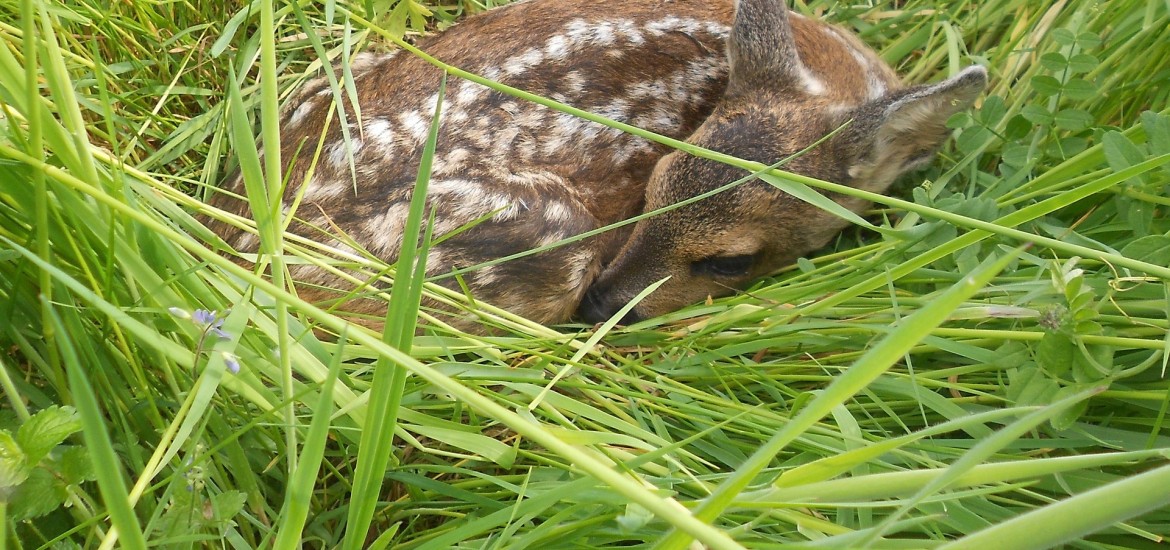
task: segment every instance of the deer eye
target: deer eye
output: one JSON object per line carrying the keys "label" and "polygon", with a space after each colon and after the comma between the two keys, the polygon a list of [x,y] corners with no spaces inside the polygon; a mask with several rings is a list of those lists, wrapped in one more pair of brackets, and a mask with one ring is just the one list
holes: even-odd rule
{"label": "deer eye", "polygon": [[712,256],[692,263],[691,268],[692,273],[724,277],[739,277],[747,275],[756,259],[756,255],[738,255],[734,256]]}

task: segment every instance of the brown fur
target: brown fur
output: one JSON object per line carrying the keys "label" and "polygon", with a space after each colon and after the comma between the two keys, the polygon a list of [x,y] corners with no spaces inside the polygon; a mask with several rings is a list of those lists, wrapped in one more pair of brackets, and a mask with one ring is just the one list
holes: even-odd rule
{"label": "brown fur", "polygon": [[[771,163],[813,143],[848,119],[855,122],[841,135],[785,167],[789,170],[882,193],[895,176],[925,160],[946,136],[945,117],[968,106],[984,85],[985,73],[977,68],[936,86],[904,90],[893,72],[848,32],[799,16],[791,16],[778,0],[743,0],[733,26],[733,1],[634,2],[531,0],[476,16],[419,45],[451,65],[599,114],[747,159]],[[438,245],[428,259],[427,273],[440,274],[560,240],[689,197],[742,177],[742,170],[673,152],[662,146],[464,81],[453,79],[447,92],[428,201],[436,210],[437,237],[485,215],[491,219]],[[568,320],[592,286],[581,314],[590,321],[608,317],[645,286],[670,274],[671,280],[639,306],[633,317],[655,315],[746,283],[826,243],[846,222],[762,184],[754,183],[615,232],[465,275],[474,296],[546,324]],[[290,176],[286,204],[300,191],[306,199],[291,230],[341,249],[349,238],[385,261],[394,262],[401,245],[401,231],[441,73],[417,57],[398,54],[363,56],[353,66],[362,116],[346,107],[353,146],[345,150],[332,93],[324,80],[312,82],[289,105],[282,124],[281,156]],[[711,271],[708,259],[752,255],[751,265],[732,278]],[[221,224],[213,228],[239,251],[255,251],[256,237]],[[294,267],[293,276],[310,284],[343,287],[338,279],[315,267]],[[212,203],[241,214],[246,204],[225,194]],[[304,181],[323,128],[326,134],[314,174]],[[358,311],[375,312],[385,306],[369,299],[352,304]],[[243,193],[238,176],[226,188]],[[866,205],[842,202],[856,211]],[[349,153],[357,170],[350,174]]]}

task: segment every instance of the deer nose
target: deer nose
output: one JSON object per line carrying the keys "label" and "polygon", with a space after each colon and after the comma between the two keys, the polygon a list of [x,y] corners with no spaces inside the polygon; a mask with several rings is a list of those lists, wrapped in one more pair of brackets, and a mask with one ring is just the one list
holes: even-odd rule
{"label": "deer nose", "polygon": [[[595,285],[588,290],[578,308],[577,315],[586,322],[595,324],[607,321],[616,314],[623,304],[614,303],[605,297],[605,290]],[[633,308],[620,320],[618,324],[628,325],[641,320],[641,316]]]}

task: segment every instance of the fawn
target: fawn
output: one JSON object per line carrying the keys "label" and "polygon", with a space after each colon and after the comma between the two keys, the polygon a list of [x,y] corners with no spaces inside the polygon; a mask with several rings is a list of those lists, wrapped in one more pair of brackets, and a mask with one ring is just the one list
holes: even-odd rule
{"label": "fawn", "polygon": [[[986,84],[986,70],[975,65],[937,84],[904,88],[893,71],[851,33],[788,11],[782,0],[565,1],[527,0],[478,15],[418,44],[431,55],[470,72],[622,122],[748,160],[770,164],[808,147],[845,123],[844,129],[784,166],[784,170],[880,193],[899,175],[927,163],[948,135],[945,120],[970,106]],[[700,158],[462,80],[452,80],[445,96],[428,197],[437,238],[463,228],[429,250],[426,272],[436,275],[545,245],[698,195],[748,174],[739,168]],[[657,315],[711,296],[722,296],[824,245],[849,223],[756,180],[621,229],[462,275],[473,296],[545,324],[566,321],[576,312],[591,323],[608,318],[647,285],[670,278],[627,315],[626,321]],[[331,110],[339,108],[325,79],[308,83],[282,114],[281,153],[288,180],[284,205],[304,194],[292,231],[348,252],[355,245],[391,263],[399,255],[405,218],[437,94],[441,71],[409,54],[361,54],[352,65],[361,119],[347,100],[348,146]],[[292,266],[292,277],[312,287],[342,287],[340,279],[315,266]],[[213,228],[238,251],[255,251],[256,235],[221,223]],[[247,206],[230,194],[219,194],[212,203],[240,214]],[[349,305],[358,312],[377,313],[380,303],[366,298]],[[858,200],[836,195],[832,199],[857,212],[869,206]],[[238,175],[226,189],[243,193]]]}

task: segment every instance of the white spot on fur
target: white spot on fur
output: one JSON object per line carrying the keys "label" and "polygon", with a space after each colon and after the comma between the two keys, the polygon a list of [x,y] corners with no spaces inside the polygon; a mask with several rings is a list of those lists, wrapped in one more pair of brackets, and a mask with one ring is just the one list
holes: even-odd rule
{"label": "white spot on fur", "polygon": [[488,89],[474,82],[468,81],[464,81],[460,83],[458,88],[454,95],[453,103],[461,105],[469,105],[480,101]]}
{"label": "white spot on fur", "polygon": [[499,275],[497,266],[487,266],[474,271],[474,282],[476,286],[485,286],[492,285],[499,280]]}
{"label": "white spot on fur", "polygon": [[668,91],[666,85],[662,80],[657,80],[653,81],[642,81],[629,88],[627,92],[631,98],[636,99],[652,100],[656,98],[666,97]]}
{"label": "white spot on fur", "polygon": [[366,121],[364,133],[367,141],[373,146],[377,148],[378,152],[384,155],[388,155],[392,153],[395,145],[395,133],[390,121],[384,118],[374,118]]}
{"label": "white spot on fur", "polygon": [[627,117],[629,113],[630,105],[629,101],[619,98],[615,98],[608,104],[593,110],[595,114],[615,120],[624,121]]}
{"label": "white spot on fur", "polygon": [[315,103],[311,98],[298,105],[291,115],[287,124],[289,128],[295,127],[301,123],[303,119],[309,115],[315,109]]}
{"label": "white spot on fur", "polygon": [[882,97],[888,89],[885,81],[883,68],[878,61],[869,56],[852,40],[839,29],[832,27],[826,27],[827,33],[839,42],[846,49],[857,64],[859,69],[865,72],[867,83],[867,99],[872,100]]}
{"label": "white spot on fur", "polygon": [[441,248],[430,248],[426,257],[426,273],[430,274],[440,272],[440,271],[444,272],[448,270],[448,266],[446,264],[445,255]]}
{"label": "white spot on fur", "polygon": [[801,83],[806,92],[812,95],[823,95],[826,91],[826,87],[824,83],[805,67],[803,63],[797,62]]}
{"label": "white spot on fur", "polygon": [[552,61],[561,61],[568,57],[570,53],[570,44],[567,38],[562,35],[554,35],[546,42],[545,51],[546,56]]}
{"label": "white spot on fur", "polygon": [[495,221],[508,221],[516,218],[522,210],[528,208],[523,203],[506,194],[487,189],[477,181],[462,179],[433,181],[429,191],[434,196],[446,195],[442,200],[443,205],[450,208],[450,220],[459,220],[461,224],[478,218],[490,213],[495,212],[491,219]]}
{"label": "white spot on fur", "polygon": [[627,19],[623,19],[616,22],[617,30],[627,41],[636,46],[643,44],[645,39],[641,31],[632,20]]}
{"label": "white spot on fur", "polygon": [[572,70],[564,75],[563,82],[571,93],[576,94],[580,94],[585,90],[586,80],[579,71]]}
{"label": "white spot on fur", "polygon": [[401,114],[399,120],[415,144],[422,144],[426,139],[430,126],[419,111],[409,111]]}
{"label": "white spot on fur", "polygon": [[499,80],[501,73],[499,67],[485,67],[479,75],[487,79],[495,81]]}
{"label": "white spot on fur", "polygon": [[468,162],[471,156],[471,152],[465,148],[455,148],[442,157],[438,157],[434,159],[432,167],[432,176],[443,176],[464,171],[467,167]]}
{"label": "white spot on fur", "polygon": [[551,223],[564,223],[572,219],[573,215],[572,209],[563,202],[553,200],[544,205],[542,214],[545,220]]}
{"label": "white spot on fur", "polygon": [[237,250],[248,252],[254,251],[258,247],[259,241],[257,235],[249,232],[242,232],[235,241],[234,246]]}
{"label": "white spot on fur", "polygon": [[364,71],[370,68],[374,65],[391,57],[393,55],[380,54],[369,52],[361,52],[351,58],[351,72],[356,73]]}
{"label": "white spot on fur", "polygon": [[681,32],[687,34],[693,34],[702,29],[706,30],[709,24],[690,18],[682,18],[671,15],[658,20],[652,21],[644,26],[651,35],[658,36],[671,32]]}
{"label": "white spot on fur", "polygon": [[570,49],[575,49],[592,44],[605,46],[613,43],[615,39],[613,23],[603,22],[599,24],[592,24],[583,20],[578,19],[570,22],[567,26],[565,35],[572,45]]}
{"label": "white spot on fur", "polygon": [[384,213],[369,217],[362,226],[366,234],[376,237],[370,241],[371,252],[388,258],[397,255],[400,249],[402,236],[409,209],[408,203],[400,202],[392,204]]}
{"label": "white spot on fur", "polygon": [[531,49],[519,56],[511,58],[505,61],[502,70],[506,75],[513,76],[521,74],[525,72],[529,69],[541,63],[543,59],[543,53],[537,49]]}
{"label": "white spot on fur", "polygon": [[537,242],[537,246],[545,246],[553,244],[563,240],[569,236],[561,231],[554,231],[542,235]]}
{"label": "white spot on fur", "polygon": [[363,141],[360,137],[351,135],[347,149],[345,140],[337,140],[330,144],[327,151],[328,160],[336,167],[347,167],[349,164],[350,155],[357,156],[363,146]]}
{"label": "white spot on fur", "polygon": [[[340,180],[323,180],[320,173],[316,174],[306,183],[307,187],[303,196],[305,201],[312,202],[324,201],[335,198],[341,195],[348,189],[352,189],[348,179]],[[341,147],[342,151],[341,155],[344,155],[344,147]],[[334,156],[331,150],[330,157]]]}

